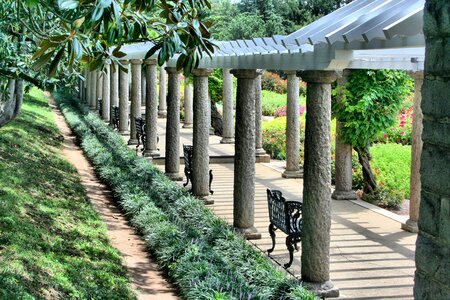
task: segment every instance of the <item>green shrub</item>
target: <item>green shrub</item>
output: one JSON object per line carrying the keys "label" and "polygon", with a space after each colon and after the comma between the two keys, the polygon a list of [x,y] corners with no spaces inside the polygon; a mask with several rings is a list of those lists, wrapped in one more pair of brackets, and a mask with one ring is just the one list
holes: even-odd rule
{"label": "green shrub", "polygon": [[96,171],[104,182],[109,185],[118,201],[134,226],[143,234],[148,246],[156,255],[159,264],[179,287],[179,291],[184,299],[315,299],[312,294],[303,290],[296,280],[289,279],[240,236],[234,233],[233,229],[204,206],[202,202],[189,195],[186,191],[171,181],[155,167],[129,149],[118,134],[110,129],[93,113],[83,114],[70,102],[55,95],[70,125],[82,142],[82,147],[95,166]]}
{"label": "green shrub", "polygon": [[371,153],[373,157],[372,164],[372,168],[377,178],[379,187],[387,190],[392,196],[392,201],[387,200],[386,206],[395,206],[401,204],[404,198],[409,198],[410,184],[411,149],[411,146],[390,143],[388,144],[376,144],[371,147]]}
{"label": "green shrub", "polygon": [[279,107],[286,106],[287,101],[286,94],[278,94],[274,92],[263,90],[262,93],[262,114],[266,116],[273,116],[276,109],[281,108]]}
{"label": "green shrub", "polygon": [[[286,158],[286,117],[279,117],[267,122],[264,122],[262,127],[263,135],[263,147],[270,156],[274,159],[285,160]],[[304,139],[304,118],[300,118],[300,123],[301,127],[300,132],[300,140],[301,146],[300,153],[301,161],[303,161],[303,153],[304,145],[303,147]]]}
{"label": "green shrub", "polygon": [[280,94],[285,94],[287,90],[287,82],[286,80],[281,78],[278,74],[271,72],[267,71],[266,70],[261,77],[261,85],[263,90],[271,91]]}
{"label": "green shrub", "polygon": [[214,103],[221,103],[223,99],[223,93],[222,95],[223,85],[223,81],[219,77],[213,76],[209,76],[208,83],[209,87],[209,91],[211,99]]}

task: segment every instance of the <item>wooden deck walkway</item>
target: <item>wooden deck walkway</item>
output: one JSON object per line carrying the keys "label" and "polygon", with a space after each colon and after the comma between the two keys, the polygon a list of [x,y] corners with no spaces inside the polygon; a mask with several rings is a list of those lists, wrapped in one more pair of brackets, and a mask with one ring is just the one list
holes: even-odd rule
{"label": "wooden deck walkway", "polygon": [[[413,283],[415,267],[414,259],[416,235],[405,231],[401,230],[399,221],[392,218],[383,210],[359,201],[342,201],[332,200],[332,218],[330,260],[331,279],[340,290],[340,298],[349,299],[413,299]],[[281,190],[287,199],[298,199],[302,197],[303,180],[299,179],[286,179],[281,177],[283,162],[272,161],[271,163],[256,163],[255,226],[262,235],[262,239],[249,242],[263,252],[271,246],[271,241],[268,231],[269,220],[267,207],[266,188]],[[219,216],[231,224],[233,219],[233,167],[232,159],[234,152],[234,145],[228,145],[220,144],[220,137],[210,136],[210,144],[211,168],[214,174],[214,179],[212,187],[214,191],[212,199],[216,202],[209,207]],[[270,257],[276,265],[282,265],[288,261],[288,252],[286,248],[283,233],[279,233],[275,250]],[[159,119],[158,126],[158,132],[160,139],[161,159],[154,161],[163,169],[165,138],[165,119]],[[296,277],[300,276],[300,252],[294,253],[294,262],[287,272]],[[181,144],[192,144],[192,129],[181,128]],[[183,164],[179,171],[183,172]]]}

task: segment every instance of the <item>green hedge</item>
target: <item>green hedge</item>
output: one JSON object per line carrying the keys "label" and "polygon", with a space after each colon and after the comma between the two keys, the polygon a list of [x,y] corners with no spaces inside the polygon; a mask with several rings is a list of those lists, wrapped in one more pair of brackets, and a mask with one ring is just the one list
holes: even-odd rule
{"label": "green hedge", "polygon": [[112,190],[116,198],[133,225],[142,233],[150,250],[155,253],[160,267],[165,271],[178,287],[182,297],[186,299],[315,299],[314,295],[302,288],[297,281],[287,278],[285,274],[274,267],[270,261],[234,232],[232,228],[214,214],[200,202],[167,178],[155,167],[129,149],[120,136],[109,128],[94,114],[81,112],[74,102],[60,94],[54,94],[70,126],[81,141],[81,145],[94,165],[99,176]]}

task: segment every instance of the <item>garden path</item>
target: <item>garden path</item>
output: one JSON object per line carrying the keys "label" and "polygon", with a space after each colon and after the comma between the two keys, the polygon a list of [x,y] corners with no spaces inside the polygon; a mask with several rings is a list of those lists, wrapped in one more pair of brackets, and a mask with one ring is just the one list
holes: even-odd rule
{"label": "garden path", "polygon": [[[406,220],[408,216],[400,216],[359,200],[353,201],[342,201],[332,200],[332,217],[330,263],[330,278],[340,290],[340,298],[349,299],[413,299],[413,291],[415,264],[414,260],[416,235],[402,230],[399,225]],[[271,188],[281,190],[287,199],[297,199],[302,196],[303,179],[285,179],[280,176],[283,171],[283,162],[273,161],[269,163],[256,163],[255,204],[255,226],[262,235],[262,239],[250,242],[263,252],[271,246],[271,240],[268,231],[268,214],[265,188]],[[210,150],[211,160],[210,167],[214,173],[214,180],[212,186],[214,193],[212,197],[215,202],[210,208],[218,215],[231,224],[233,220],[233,163],[234,145],[228,145],[220,144],[220,137],[210,135]],[[288,261],[288,253],[285,246],[284,233],[277,234],[277,244],[271,258],[276,265],[281,265]],[[158,119],[158,132],[160,139],[161,158],[154,161],[163,171],[165,138],[165,119]],[[300,251],[294,254],[294,262],[288,272],[291,276],[300,277]],[[181,143],[192,144],[192,129],[181,128]],[[182,173],[183,164],[180,169]]]}
{"label": "garden path", "polygon": [[123,264],[127,268],[131,281],[133,287],[139,300],[169,300],[178,299],[175,288],[166,281],[158,270],[158,266],[153,258],[151,258],[146,250],[145,243],[128,223],[125,217],[117,207],[112,198],[111,191],[103,184],[97,178],[91,165],[75,142],[76,138],[72,133],[65,120],[61,112],[56,106],[49,93],[47,93],[51,107],[55,116],[55,121],[64,138],[62,153],[71,164],[74,165],[81,177],[82,183],[86,190],[87,196],[96,209],[106,226],[108,235],[112,245],[119,250],[123,258]]}

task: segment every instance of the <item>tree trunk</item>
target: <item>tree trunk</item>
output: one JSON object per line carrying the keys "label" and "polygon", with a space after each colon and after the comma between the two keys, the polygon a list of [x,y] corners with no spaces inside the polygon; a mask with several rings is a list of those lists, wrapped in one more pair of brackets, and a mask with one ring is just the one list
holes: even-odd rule
{"label": "tree trunk", "polygon": [[222,136],[223,132],[223,121],[222,116],[218,110],[214,102],[212,100],[211,103],[211,126],[213,127],[215,135]]}
{"label": "tree trunk", "polygon": [[369,148],[365,147],[363,148],[355,147],[355,152],[357,150],[359,163],[361,164],[362,168],[364,183],[364,187],[363,189],[365,194],[369,194],[373,193],[377,191],[377,184],[375,176],[372,171],[371,168],[370,164],[371,156],[369,150]]}
{"label": "tree trunk", "polygon": [[21,80],[16,81],[11,79],[8,82],[8,95],[6,95],[6,100],[0,108],[0,127],[2,127],[11,121],[20,113],[23,100],[23,81]]}

